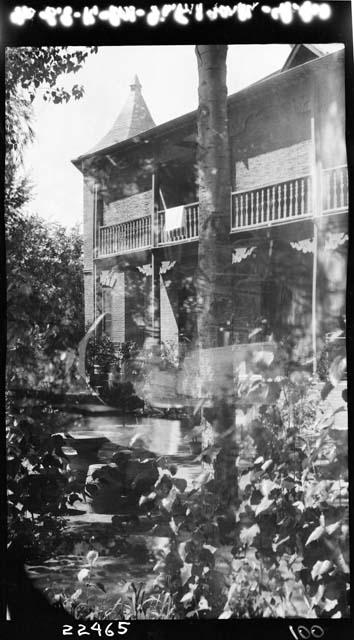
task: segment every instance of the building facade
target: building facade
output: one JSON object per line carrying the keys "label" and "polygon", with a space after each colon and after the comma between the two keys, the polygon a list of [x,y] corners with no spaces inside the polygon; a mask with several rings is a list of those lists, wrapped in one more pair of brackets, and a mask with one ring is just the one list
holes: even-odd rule
{"label": "building facade", "polygon": [[[348,201],[348,181],[345,128],[344,50],[326,55],[309,45],[295,45],[284,66],[280,71],[228,97],[228,118],[231,174],[230,208],[225,214],[230,218],[229,253],[231,284],[229,304],[225,306],[225,321],[220,327],[219,347],[263,342],[291,342],[294,358],[305,364],[310,357],[315,370],[328,336],[344,330],[345,318]],[[195,291],[194,282],[198,259],[198,187],[196,177],[197,115],[194,111],[156,127],[143,98],[139,81],[135,77],[126,104],[110,131],[92,150],[73,161],[84,177],[84,247],[85,317],[88,326],[104,312],[103,329],[117,345],[131,340],[141,347],[149,336],[175,349],[193,349],[196,337]]]}

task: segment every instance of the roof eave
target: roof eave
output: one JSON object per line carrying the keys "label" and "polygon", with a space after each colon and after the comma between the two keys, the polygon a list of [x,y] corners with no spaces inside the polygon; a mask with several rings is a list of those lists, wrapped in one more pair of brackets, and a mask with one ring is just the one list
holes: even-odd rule
{"label": "roof eave", "polygon": [[[93,157],[105,155],[124,148],[129,147],[139,142],[139,138],[151,135],[158,137],[179,126],[187,125],[190,120],[191,124],[195,119],[197,114],[197,109],[161,124],[138,135],[114,144],[109,147],[102,149],[92,153],[86,153],[71,161],[81,172],[83,170],[77,165]],[[270,85],[279,79],[288,78],[292,75],[295,77],[304,73],[305,67],[314,66],[326,59],[338,57],[343,54],[344,48],[324,55],[322,57],[313,59],[295,67],[284,70],[281,69],[232,94],[228,98],[228,102],[232,103],[237,101],[263,84],[269,83]]]}

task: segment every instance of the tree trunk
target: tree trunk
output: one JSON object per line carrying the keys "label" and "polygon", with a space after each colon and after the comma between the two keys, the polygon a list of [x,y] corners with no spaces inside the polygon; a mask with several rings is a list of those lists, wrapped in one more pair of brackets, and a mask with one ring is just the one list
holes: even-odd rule
{"label": "tree trunk", "polygon": [[199,77],[198,140],[197,156],[199,191],[199,236],[197,292],[198,326],[198,337],[199,347],[203,349],[218,346],[219,327],[224,320],[225,305],[229,295],[227,284],[227,276],[229,245],[228,239],[230,219],[230,172],[227,113],[226,61],[227,45],[197,45],[196,49]]}
{"label": "tree trunk", "polygon": [[[221,436],[223,432],[230,431],[230,435],[222,439],[220,452],[215,462],[215,483],[224,508],[232,502],[237,492],[237,478],[235,464],[237,452],[232,431],[233,414],[217,374],[220,367],[216,360],[216,347],[220,346],[220,329],[227,318],[231,298],[230,277],[231,252],[229,242],[230,218],[230,164],[227,109],[226,63],[227,45],[196,45],[199,77],[198,140],[197,156],[199,191],[199,227],[198,272],[196,281],[197,301],[197,318],[200,373],[202,395],[212,396],[212,406],[210,418],[216,436]],[[229,388],[232,384],[231,378]]]}

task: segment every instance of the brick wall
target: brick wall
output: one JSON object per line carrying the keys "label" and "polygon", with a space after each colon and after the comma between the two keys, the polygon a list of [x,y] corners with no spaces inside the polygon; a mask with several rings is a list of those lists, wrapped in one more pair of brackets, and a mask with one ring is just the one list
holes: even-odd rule
{"label": "brick wall", "polygon": [[94,318],[94,305],[93,282],[93,222],[94,200],[94,195],[92,182],[85,176],[83,187],[84,191],[83,196],[83,251],[84,273],[84,289],[85,311],[85,324],[92,323]]}
{"label": "brick wall", "polygon": [[114,343],[125,342],[125,276],[124,272],[119,272],[114,286],[111,290],[112,301],[111,302],[111,337]]}
{"label": "brick wall", "polygon": [[84,177],[84,182],[83,187],[84,191],[83,196],[83,228],[84,232],[83,245],[84,267],[85,270],[92,270],[93,264],[93,223],[94,201],[94,195],[92,182],[86,177]]}
{"label": "brick wall", "polygon": [[259,86],[257,91],[254,91],[232,106],[229,112],[229,129],[232,152],[235,161],[246,160],[253,157],[276,150],[290,147],[311,138],[311,109],[313,84],[308,77],[305,81],[299,81],[287,84],[283,82],[271,91],[265,86]]}
{"label": "brick wall", "polygon": [[237,161],[235,164],[235,178],[236,190],[242,190],[255,188],[262,185],[283,181],[310,173],[311,169],[311,140],[306,140],[285,148],[278,149],[249,158],[245,161]]}
{"label": "brick wall", "polygon": [[104,207],[103,222],[104,225],[111,225],[119,222],[123,222],[148,215],[151,215],[152,207],[152,189],[144,192],[135,194],[131,196],[115,201]]}
{"label": "brick wall", "polygon": [[85,324],[92,324],[94,317],[94,307],[93,284],[93,274],[90,272],[86,272],[84,275],[84,297],[85,319]]}

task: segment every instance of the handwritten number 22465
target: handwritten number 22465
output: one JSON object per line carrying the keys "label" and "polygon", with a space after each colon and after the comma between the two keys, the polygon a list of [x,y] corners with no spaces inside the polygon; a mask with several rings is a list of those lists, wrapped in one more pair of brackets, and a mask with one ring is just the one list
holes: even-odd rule
{"label": "handwritten number 22465", "polygon": [[[82,637],[80,636],[90,635],[90,631],[94,631],[97,632],[99,637],[101,637],[102,633],[107,637],[111,637],[115,635],[115,631],[111,628],[114,623],[110,623],[102,629],[100,624],[96,622],[88,628],[83,624],[79,624],[77,631],[77,636]],[[127,633],[130,622],[123,622],[119,621],[117,625],[117,635],[123,635]],[[63,625],[62,636],[73,636],[73,625]]]}

